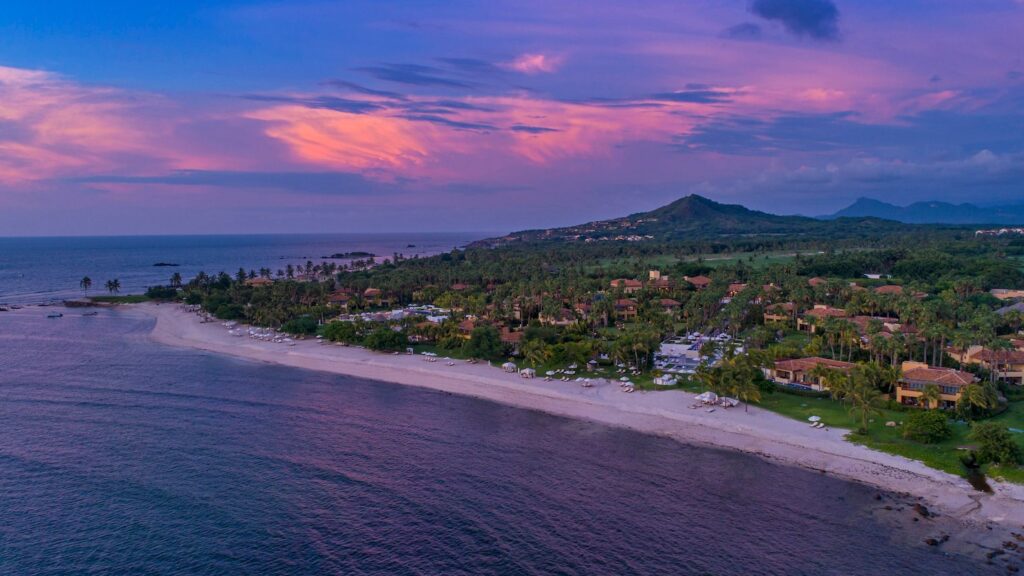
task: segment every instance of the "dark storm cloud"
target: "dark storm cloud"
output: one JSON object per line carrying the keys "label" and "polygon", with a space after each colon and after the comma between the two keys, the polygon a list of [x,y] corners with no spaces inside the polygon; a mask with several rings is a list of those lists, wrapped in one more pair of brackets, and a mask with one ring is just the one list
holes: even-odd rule
{"label": "dark storm cloud", "polygon": [[428,114],[408,114],[401,117],[408,120],[421,122],[425,122],[461,130],[482,131],[498,130],[495,126],[481,123],[467,122],[452,120],[443,116]]}
{"label": "dark storm cloud", "polygon": [[396,100],[404,100],[406,96],[396,92],[376,89],[364,86],[353,82],[342,80],[328,80],[323,83],[323,85],[346,89],[360,94]]}
{"label": "dark storm cloud", "polygon": [[539,126],[525,125],[517,124],[510,127],[510,130],[516,132],[521,132],[535,134],[556,132],[560,131],[557,129]]}
{"label": "dark storm cloud", "polygon": [[758,25],[753,23],[745,22],[730,27],[722,31],[721,36],[727,38],[742,40],[754,40],[760,38],[762,34],[762,28]]}
{"label": "dark storm cloud", "polygon": [[295,104],[311,108],[326,109],[355,114],[363,114],[384,109],[382,105],[374,102],[359,100],[355,100],[331,96],[296,97],[292,96],[272,95],[248,94],[241,97],[247,100],[281,103]]}
{"label": "dark storm cloud", "polygon": [[163,175],[149,176],[133,176],[103,175],[64,180],[68,182],[91,184],[147,184],[181,186],[206,186],[241,189],[271,189],[295,193],[356,196],[398,190],[397,187],[368,180],[359,174],[346,172],[271,172],[235,171],[178,170]]}
{"label": "dark storm cloud", "polygon": [[446,72],[439,68],[414,64],[385,64],[377,66],[370,66],[355,68],[359,71],[363,72],[383,81],[409,85],[454,88],[472,88],[473,84],[446,76]]}
{"label": "dark storm cloud", "polygon": [[839,36],[838,22],[839,18],[839,10],[831,0],[754,0],[750,8],[752,13],[767,20],[780,22],[787,31],[797,36],[805,36],[820,40],[837,40]]}

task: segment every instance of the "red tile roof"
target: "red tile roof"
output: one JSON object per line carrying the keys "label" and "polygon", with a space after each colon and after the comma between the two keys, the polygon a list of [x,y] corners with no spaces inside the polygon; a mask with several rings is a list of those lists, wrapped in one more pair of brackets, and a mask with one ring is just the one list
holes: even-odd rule
{"label": "red tile roof", "polygon": [[1000,364],[1024,364],[1024,351],[1018,350],[1003,350],[995,351],[986,349],[975,354],[974,358],[981,361]]}
{"label": "red tile roof", "polygon": [[844,371],[850,370],[856,364],[818,357],[809,357],[807,358],[801,358],[776,361],[774,368],[794,372],[801,371],[808,372],[814,369],[818,364],[831,368]]}
{"label": "red tile roof", "polygon": [[707,276],[699,275],[691,277],[687,276],[684,276],[684,279],[692,285],[698,288],[702,288],[706,287],[710,285],[713,280]]}
{"label": "red tile roof", "polygon": [[616,279],[612,280],[610,284],[612,288],[641,288],[642,284],[639,280],[627,279]]}
{"label": "red tile roof", "polygon": [[897,295],[902,294],[904,290],[902,286],[896,285],[884,285],[876,287],[873,291],[877,294],[884,295]]}
{"label": "red tile roof", "polygon": [[813,316],[819,318],[833,317],[840,318],[845,318],[847,314],[846,310],[825,306],[820,307],[817,306],[805,312],[805,315]]}
{"label": "red tile roof", "polygon": [[973,374],[957,370],[945,368],[928,368],[921,367],[917,368],[913,368],[903,373],[901,380],[917,382],[932,383],[940,385],[962,387],[973,383],[978,380]]}

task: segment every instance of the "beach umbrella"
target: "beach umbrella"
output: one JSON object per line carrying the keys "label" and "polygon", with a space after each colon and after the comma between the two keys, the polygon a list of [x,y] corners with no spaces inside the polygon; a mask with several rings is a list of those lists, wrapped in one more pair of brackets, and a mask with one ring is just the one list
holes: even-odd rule
{"label": "beach umbrella", "polygon": [[817,422],[821,420],[821,419],[819,416],[813,415],[808,418],[808,421],[813,422]]}
{"label": "beach umbrella", "polygon": [[630,379],[631,378],[625,376],[620,378],[620,381],[624,382],[628,382]]}

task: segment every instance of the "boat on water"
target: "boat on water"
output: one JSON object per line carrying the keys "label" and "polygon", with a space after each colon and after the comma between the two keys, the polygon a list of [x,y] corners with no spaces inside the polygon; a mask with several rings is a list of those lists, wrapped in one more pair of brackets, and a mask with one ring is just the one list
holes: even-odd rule
{"label": "boat on water", "polygon": [[63,317],[63,314],[58,312],[54,312],[47,315],[47,318],[59,318]]}
{"label": "boat on water", "polygon": [[96,316],[98,315],[98,311],[92,311],[84,313],[83,312],[82,316]]}

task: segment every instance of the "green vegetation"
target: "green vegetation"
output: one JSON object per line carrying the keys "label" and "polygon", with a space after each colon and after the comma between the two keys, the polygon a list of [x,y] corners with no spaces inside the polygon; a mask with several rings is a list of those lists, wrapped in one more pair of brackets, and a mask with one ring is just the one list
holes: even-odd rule
{"label": "green vegetation", "polygon": [[919,410],[909,416],[903,429],[903,436],[921,443],[934,444],[950,438],[953,433],[952,429],[949,425],[947,416],[941,412],[929,410]]}
{"label": "green vegetation", "polygon": [[[955,473],[964,473],[962,458],[984,441],[1002,442],[975,456],[979,464],[1011,480],[1024,481],[1011,450],[1022,438],[1010,429],[1024,429],[1024,388],[1001,382],[998,367],[966,357],[967,350],[1008,350],[1024,325],[1024,315],[996,313],[1005,304],[988,293],[992,288],[1024,288],[1024,239],[976,236],[970,229],[947,226],[911,226],[869,218],[826,222],[796,217],[778,217],[690,197],[650,213],[552,231],[523,232],[431,257],[357,260],[343,266],[327,263],[198,276],[185,282],[178,276],[166,287],[216,317],[279,328],[294,334],[319,333],[330,341],[392,351],[408,347],[452,357],[514,362],[538,371],[569,370],[567,376],[618,379],[627,375],[638,389],[709,389],[803,421],[814,414],[829,426],[853,429],[850,440]],[[731,346],[707,345],[704,364],[695,376],[668,387],[655,386],[657,352],[664,339],[691,332],[730,335]],[[821,363],[806,376],[828,384],[827,394],[778,388],[762,374],[778,360],[809,357],[845,362],[842,370]],[[962,385],[916,384],[920,402],[943,411],[899,406],[895,400],[905,361],[933,369],[959,368],[968,372]],[[376,314],[415,303],[444,309],[420,315]],[[995,434],[981,426],[990,422],[1006,434]]]}
{"label": "green vegetation", "polygon": [[94,296],[90,297],[90,300],[97,303],[108,304],[136,304],[151,301],[149,296],[135,294],[137,295],[120,295]]}

